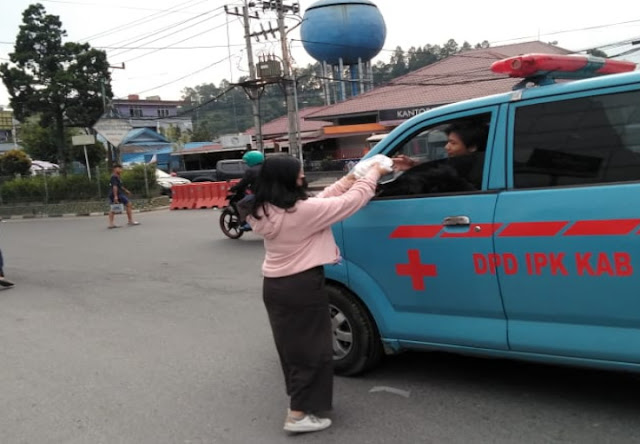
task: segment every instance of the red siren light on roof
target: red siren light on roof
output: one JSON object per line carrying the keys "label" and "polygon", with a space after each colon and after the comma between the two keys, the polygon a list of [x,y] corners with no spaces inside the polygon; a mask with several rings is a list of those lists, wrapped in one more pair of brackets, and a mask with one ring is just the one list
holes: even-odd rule
{"label": "red siren light on roof", "polygon": [[602,75],[628,72],[636,69],[636,64],[631,62],[614,60],[585,55],[528,54],[505,59],[492,63],[491,70],[496,73],[505,74],[511,77],[520,78],[542,77],[563,79],[579,79]]}

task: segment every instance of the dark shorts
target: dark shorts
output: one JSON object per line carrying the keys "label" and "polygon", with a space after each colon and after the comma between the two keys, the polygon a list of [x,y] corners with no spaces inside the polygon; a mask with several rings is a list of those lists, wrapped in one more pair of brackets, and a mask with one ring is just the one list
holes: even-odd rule
{"label": "dark shorts", "polygon": [[[127,197],[127,196],[121,194],[121,195],[118,196],[119,203],[121,203],[126,206],[129,202],[129,200]],[[114,201],[114,197],[111,195],[110,194],[109,199],[111,204],[115,203]]]}

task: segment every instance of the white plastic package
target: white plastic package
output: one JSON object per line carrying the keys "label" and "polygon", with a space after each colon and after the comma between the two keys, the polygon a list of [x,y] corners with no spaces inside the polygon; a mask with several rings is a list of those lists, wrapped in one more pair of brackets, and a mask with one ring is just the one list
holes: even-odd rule
{"label": "white plastic package", "polygon": [[371,157],[361,161],[357,163],[353,170],[354,175],[358,178],[364,177],[375,163],[379,163],[379,164],[387,169],[390,174],[393,170],[393,161],[389,156],[378,154]]}

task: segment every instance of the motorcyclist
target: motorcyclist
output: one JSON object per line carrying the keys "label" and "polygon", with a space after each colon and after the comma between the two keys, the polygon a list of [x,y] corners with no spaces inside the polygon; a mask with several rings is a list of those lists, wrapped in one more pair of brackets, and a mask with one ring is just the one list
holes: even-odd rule
{"label": "motorcyclist", "polygon": [[[243,178],[235,185],[231,187],[229,191],[234,194],[233,201],[234,204],[250,194],[253,186],[260,172],[261,167],[264,161],[264,154],[255,150],[250,150],[245,153],[242,158],[249,168],[245,172]],[[251,230],[250,225],[242,220],[241,229],[245,231]]]}
{"label": "motorcyclist", "polygon": [[260,151],[252,150],[245,153],[242,158],[249,168],[245,172],[243,178],[237,184],[230,188],[231,192],[244,197],[251,189],[260,171],[262,164],[264,161],[264,156]]}

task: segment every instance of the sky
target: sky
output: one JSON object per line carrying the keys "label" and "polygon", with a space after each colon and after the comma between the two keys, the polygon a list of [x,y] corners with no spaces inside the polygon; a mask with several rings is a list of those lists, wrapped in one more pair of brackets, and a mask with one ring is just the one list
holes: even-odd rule
{"label": "sky", "polygon": [[[248,73],[243,27],[239,17],[225,15],[223,5],[242,6],[241,0],[99,0],[40,0],[49,14],[58,15],[67,34],[66,41],[87,42],[94,47],[106,50],[112,68],[112,85],[115,98],[137,93],[141,97],[158,96],[166,100],[180,100],[184,87],[192,87],[205,83],[219,84],[224,79],[234,81]],[[456,1],[454,7],[451,2],[422,0],[373,0],[385,19],[387,34],[384,48],[374,60],[388,61],[394,48],[442,44],[452,38],[461,44],[465,41],[474,44],[487,40],[494,46],[536,40],[547,42],[557,41],[559,46],[575,51],[602,47],[611,56],[632,48],[619,43],[640,39],[640,10],[634,10],[628,1],[610,0],[589,8],[585,2],[540,0],[520,4],[512,0]],[[22,12],[34,1],[22,0],[3,0],[0,5],[0,62],[7,62],[22,21]],[[303,49],[298,28],[288,34],[294,66],[304,66],[314,61]],[[280,43],[275,40],[257,42],[253,39],[254,57],[274,53],[280,57]],[[259,30],[261,22],[267,28],[270,21],[275,28],[275,15],[261,12],[261,20],[252,20],[252,31]],[[3,83],[0,87],[0,105],[9,105],[9,97]],[[301,14],[317,0],[300,0]],[[640,51],[626,58],[640,63]],[[297,22],[291,19],[288,24],[293,27]]]}

